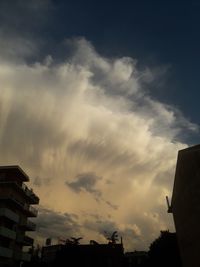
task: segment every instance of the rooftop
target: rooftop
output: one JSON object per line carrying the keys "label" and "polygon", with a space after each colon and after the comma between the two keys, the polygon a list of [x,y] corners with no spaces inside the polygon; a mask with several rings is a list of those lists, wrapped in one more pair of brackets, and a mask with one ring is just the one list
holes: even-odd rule
{"label": "rooftop", "polygon": [[27,174],[17,165],[11,165],[7,166],[0,166],[0,175],[4,174],[8,175],[8,174],[15,177],[19,178],[20,180],[25,182],[29,181],[29,178]]}

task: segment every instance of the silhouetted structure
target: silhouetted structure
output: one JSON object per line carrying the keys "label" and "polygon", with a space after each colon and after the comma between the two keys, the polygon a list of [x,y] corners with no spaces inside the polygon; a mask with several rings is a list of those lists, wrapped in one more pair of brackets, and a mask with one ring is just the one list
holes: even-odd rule
{"label": "silhouetted structure", "polygon": [[30,261],[31,254],[22,251],[23,246],[33,246],[33,239],[25,235],[25,231],[35,231],[36,227],[34,223],[27,219],[29,217],[37,217],[37,210],[32,207],[31,204],[39,204],[39,198],[33,193],[32,189],[30,189],[23,183],[29,181],[29,178],[19,166],[1,166],[0,169],[0,266],[19,266],[20,263],[24,261]]}
{"label": "silhouetted structure", "polygon": [[173,214],[181,256],[184,267],[200,267],[200,229],[199,225],[200,217],[200,144],[183,150],[180,150],[178,154],[177,162],[174,185],[172,199],[171,211]]}
{"label": "silhouetted structure", "polygon": [[180,255],[177,241],[176,234],[175,233],[171,233],[168,231],[161,231],[160,237],[155,240],[150,246],[149,253],[149,266],[156,267],[161,267],[159,266],[166,267],[172,266],[181,267],[181,262]]}
{"label": "silhouetted structure", "polygon": [[149,261],[147,260],[149,260],[148,256],[148,252],[144,251],[132,251],[134,252],[129,252],[125,253],[124,257],[125,257],[124,263],[125,262],[124,266],[127,267],[144,267],[148,266]]}
{"label": "silhouetted structure", "polygon": [[96,244],[78,245],[74,245],[68,244],[70,245],[58,245],[43,247],[42,254],[42,263],[49,267],[56,266],[63,266],[84,267],[123,267],[123,244]]}

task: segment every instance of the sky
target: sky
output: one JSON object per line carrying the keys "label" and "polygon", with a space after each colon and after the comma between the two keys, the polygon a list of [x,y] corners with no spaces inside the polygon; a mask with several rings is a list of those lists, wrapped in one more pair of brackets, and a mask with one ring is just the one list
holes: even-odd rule
{"label": "sky", "polygon": [[40,198],[38,218],[33,220],[37,223],[37,230],[34,236],[36,242],[43,244],[46,238],[51,237],[55,244],[59,238],[83,237],[82,243],[87,243],[91,239],[105,243],[107,234],[117,231],[123,238],[125,251],[148,250],[150,244],[159,235],[160,229],[174,231],[173,217],[167,211],[165,196],[172,193],[177,154],[179,150],[199,143],[199,124],[198,107],[199,93],[198,86],[200,79],[198,68],[200,57],[200,5],[198,1],[128,1],[91,1],[15,0],[1,0],[0,6],[0,165],[19,165],[30,177],[30,185]]}

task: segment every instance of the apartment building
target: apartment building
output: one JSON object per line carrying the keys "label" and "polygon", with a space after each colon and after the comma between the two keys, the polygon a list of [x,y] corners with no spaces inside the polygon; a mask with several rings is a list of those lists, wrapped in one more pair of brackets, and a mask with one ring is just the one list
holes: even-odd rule
{"label": "apartment building", "polygon": [[35,231],[36,227],[35,223],[33,223],[28,217],[37,217],[37,211],[32,205],[39,204],[39,199],[37,195],[30,189],[24,184],[29,181],[29,178],[25,172],[18,166],[0,166],[0,266],[20,266],[21,262],[30,261],[31,256],[28,252],[24,252],[24,246],[31,247],[33,244],[33,239],[27,235],[26,236],[26,231]]}

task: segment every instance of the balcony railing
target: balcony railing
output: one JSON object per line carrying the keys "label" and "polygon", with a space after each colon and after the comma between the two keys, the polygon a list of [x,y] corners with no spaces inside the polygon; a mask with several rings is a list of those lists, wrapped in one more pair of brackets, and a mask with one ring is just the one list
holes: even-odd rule
{"label": "balcony railing", "polygon": [[23,190],[23,191],[30,200],[31,198],[32,204],[37,204],[39,203],[39,199],[37,195],[33,192],[33,190],[28,188],[23,182],[22,185],[18,184],[17,182],[9,181],[0,181],[0,184],[3,185],[14,185]]}
{"label": "balcony railing", "polygon": [[30,198],[31,198],[34,203],[34,204],[38,204],[39,203],[39,199],[37,195],[34,193],[32,189],[29,189],[23,182],[22,187],[22,188],[26,195]]}
{"label": "balcony railing", "polygon": [[29,220],[24,220],[20,222],[20,226],[24,229],[26,230],[24,231],[35,231],[36,229],[36,224]]}
{"label": "balcony railing", "polygon": [[31,217],[37,217],[38,211],[36,209],[29,205],[25,203],[23,203],[16,199],[12,194],[7,194],[9,195],[0,196],[0,200],[6,200],[10,201],[11,200],[15,203],[22,209],[28,213],[28,216]]}

